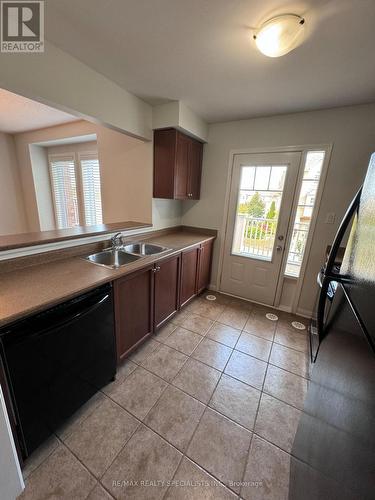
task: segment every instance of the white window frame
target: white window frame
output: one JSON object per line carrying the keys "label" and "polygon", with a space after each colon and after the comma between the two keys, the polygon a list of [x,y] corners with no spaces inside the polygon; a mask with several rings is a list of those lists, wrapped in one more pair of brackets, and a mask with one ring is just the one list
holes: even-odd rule
{"label": "white window frame", "polygon": [[[50,186],[51,193],[53,201],[54,218],[56,227],[57,226],[56,202],[51,173],[51,162],[58,160],[73,160],[75,173],[77,194],[79,225],[81,226],[85,226],[85,215],[83,191],[82,176],[81,170],[80,157],[84,157],[93,156],[99,159],[98,155],[98,151],[94,150],[88,150],[90,151],[52,153],[48,154],[48,167]],[[101,192],[101,203],[102,201],[102,190]],[[100,160],[99,165],[100,167]]]}
{"label": "white window frame", "polygon": [[[227,183],[224,207],[221,229],[221,239],[219,252],[218,273],[217,283],[212,287],[220,291],[224,257],[224,246],[225,236],[227,229],[229,202],[231,182],[235,155],[242,154],[250,154],[286,152],[297,152],[301,153],[301,160],[290,219],[285,245],[288,250],[284,252],[283,261],[281,265],[280,272],[275,298],[275,306],[277,307],[280,302],[284,280],[286,279],[296,281],[296,289],[292,306],[292,311],[295,312],[298,304],[304,279],[304,277],[320,207],[333,147],[333,143],[325,143],[321,144],[308,144],[289,146],[284,146],[265,148],[257,148],[235,149],[230,151],[228,168]],[[300,274],[298,278],[285,275],[285,270],[296,212],[298,200],[303,178],[306,155],[308,151],[325,151],[325,155],[322,167],[317,194],[310,225],[304,254],[300,270]]]}

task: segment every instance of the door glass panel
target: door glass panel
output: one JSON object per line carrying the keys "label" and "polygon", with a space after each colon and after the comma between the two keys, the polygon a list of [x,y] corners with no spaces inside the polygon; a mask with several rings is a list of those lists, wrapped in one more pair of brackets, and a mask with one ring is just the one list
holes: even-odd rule
{"label": "door glass panel", "polygon": [[232,247],[232,254],[253,258],[271,261],[274,247],[278,220],[287,169],[287,165],[279,165],[275,166],[242,166],[236,211],[236,216]]}
{"label": "door glass panel", "polygon": [[271,167],[267,166],[263,167],[256,167],[255,170],[255,180],[254,189],[257,190],[267,190],[269,185],[269,181],[271,169]]}

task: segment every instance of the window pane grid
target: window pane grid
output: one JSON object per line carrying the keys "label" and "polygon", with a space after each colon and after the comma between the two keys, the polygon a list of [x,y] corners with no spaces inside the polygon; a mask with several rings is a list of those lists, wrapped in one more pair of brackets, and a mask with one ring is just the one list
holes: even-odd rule
{"label": "window pane grid", "polygon": [[299,277],[301,267],[308,237],[312,216],[317,194],[321,172],[325,155],[325,151],[309,151],[306,156],[303,179],[301,185],[297,209],[289,250],[285,274],[294,277]]}
{"label": "window pane grid", "polygon": [[99,161],[96,154],[92,153],[86,153],[83,155],[62,155],[53,155],[49,156],[51,186],[54,203],[56,226],[57,229],[65,229],[81,225],[79,224],[91,225],[102,224],[101,182]]}
{"label": "window pane grid", "polygon": [[102,214],[101,189],[99,160],[96,158],[84,158],[80,158],[82,181],[83,203],[84,208],[85,220],[86,225],[90,225],[103,224]]}
{"label": "window pane grid", "polygon": [[273,253],[280,206],[287,168],[285,165],[269,166],[250,166],[242,165],[241,170],[241,179],[239,189],[235,227],[232,245],[232,253],[236,255],[270,261]]}

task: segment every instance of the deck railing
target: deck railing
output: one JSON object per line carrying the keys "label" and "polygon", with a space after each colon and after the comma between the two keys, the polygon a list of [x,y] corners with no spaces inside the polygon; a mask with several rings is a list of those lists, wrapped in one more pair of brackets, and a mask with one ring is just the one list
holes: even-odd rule
{"label": "deck railing", "polygon": [[271,259],[273,248],[277,225],[277,219],[255,218],[245,214],[237,214],[236,228],[233,249],[234,253],[247,254],[260,257],[266,259]]}
{"label": "deck railing", "polygon": [[[233,252],[239,254],[246,254],[250,256],[255,256],[267,260],[271,260],[277,228],[277,220],[264,218],[255,218],[246,214],[237,214],[236,226],[233,244]],[[293,230],[288,256],[287,263],[293,266],[300,266],[302,262],[305,247],[308,234],[309,223],[296,223]]]}

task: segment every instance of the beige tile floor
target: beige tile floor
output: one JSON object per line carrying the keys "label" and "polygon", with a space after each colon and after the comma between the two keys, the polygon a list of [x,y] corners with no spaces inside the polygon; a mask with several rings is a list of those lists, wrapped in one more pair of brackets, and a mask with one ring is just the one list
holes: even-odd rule
{"label": "beige tile floor", "polygon": [[65,499],[69,500],[132,499],[215,499],[272,500],[287,498],[291,449],[307,388],[309,371],[307,333],[293,329],[290,324],[294,317],[279,312],[278,323],[264,318],[268,309],[217,294],[216,302],[207,301],[204,295],[196,299],[139,349],[119,368],[116,380],[96,395],[29,459],[24,470],[26,489],[20,497],[24,500]]}

